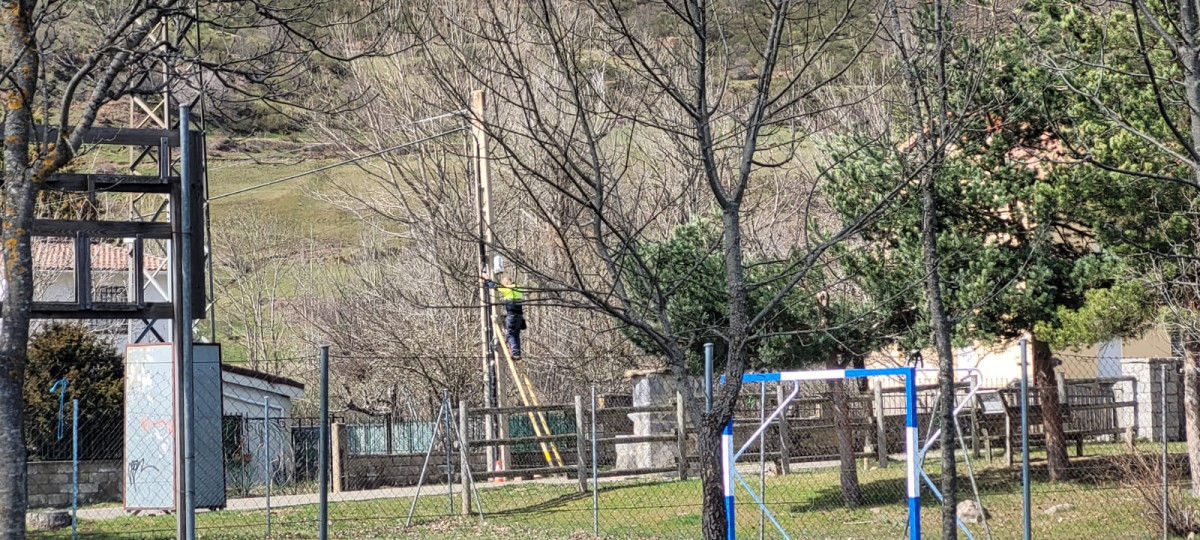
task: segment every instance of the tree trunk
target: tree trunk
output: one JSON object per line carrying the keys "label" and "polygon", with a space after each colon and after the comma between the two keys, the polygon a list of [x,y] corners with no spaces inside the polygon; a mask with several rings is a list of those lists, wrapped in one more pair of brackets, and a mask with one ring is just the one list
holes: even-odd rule
{"label": "tree trunk", "polygon": [[922,225],[922,241],[923,263],[926,274],[925,286],[935,347],[938,355],[938,378],[941,401],[938,407],[941,413],[941,431],[942,467],[941,490],[943,496],[942,515],[942,537],[946,540],[955,540],[957,536],[957,481],[955,452],[956,446],[953,410],[956,404],[954,362],[950,338],[950,325],[946,312],[941,290],[937,244],[938,227],[937,222],[937,205],[934,182],[934,176],[931,172],[925,174],[921,188],[923,214]]}
{"label": "tree trunk", "polygon": [[1191,494],[1196,497],[1200,497],[1200,482],[1197,477],[1197,471],[1200,471],[1200,370],[1200,336],[1190,332],[1183,331],[1184,359],[1184,394],[1185,426],[1190,475],[1192,479]]}
{"label": "tree trunk", "polygon": [[729,202],[722,212],[724,258],[726,266],[727,301],[729,309],[729,321],[726,335],[728,342],[725,371],[725,382],[714,396],[711,413],[704,415],[700,436],[703,501],[702,529],[705,540],[718,540],[726,537],[727,518],[724,511],[724,498],[720,462],[720,448],[721,434],[725,424],[732,415],[740,393],[741,381],[748,360],[747,345],[749,326],[747,310],[747,295],[741,247],[740,213],[736,203]]}
{"label": "tree trunk", "polygon": [[1062,408],[1055,375],[1054,363],[1049,344],[1034,337],[1032,341],[1034,378],[1040,400],[1047,457],[1048,469],[1051,481],[1058,481],[1066,478],[1069,466],[1066,441],[1064,433]]}
{"label": "tree trunk", "polygon": [[[843,504],[848,507],[856,507],[862,505],[862,499],[855,460],[855,444],[848,403],[845,380],[830,380],[826,381],[832,404],[832,414],[837,435],[838,449],[840,464],[840,480]],[[827,362],[827,368],[832,369],[840,369],[844,367],[838,359],[838,355],[831,355]]]}
{"label": "tree trunk", "polygon": [[33,288],[30,237],[35,195],[29,166],[31,112],[39,69],[30,16],[33,3],[14,0],[7,0],[0,4],[0,35],[5,36],[5,48],[18,63],[10,76],[15,88],[4,97],[8,111],[5,121],[3,199],[0,203],[0,254],[7,283],[2,312],[3,322],[0,328],[0,479],[0,535],[0,540],[19,540],[24,538],[27,503],[26,451],[23,426],[23,394],[25,363]]}
{"label": "tree trunk", "polygon": [[[1182,334],[1184,349],[1184,391],[1185,427],[1189,464],[1193,481],[1191,494],[1200,498],[1200,484],[1195,480],[1200,467],[1200,379],[1200,341],[1200,332],[1183,330]],[[1200,149],[1200,76],[1197,54],[1200,50],[1193,40],[1186,40],[1180,46],[1182,50],[1179,57],[1184,66],[1183,75],[1186,101],[1188,105],[1191,144],[1193,149]],[[1190,2],[1181,2],[1179,19],[1183,36],[1194,36],[1200,28],[1200,13],[1196,13],[1196,6]],[[1194,295],[1189,295],[1186,305],[1194,315],[1200,303]],[[1200,181],[1200,166],[1193,166],[1191,172],[1194,181]]]}
{"label": "tree trunk", "polygon": [[705,414],[699,428],[698,447],[700,462],[700,473],[702,488],[702,530],[704,539],[726,539],[727,519],[725,512],[721,455],[721,435],[726,421],[715,414]]}

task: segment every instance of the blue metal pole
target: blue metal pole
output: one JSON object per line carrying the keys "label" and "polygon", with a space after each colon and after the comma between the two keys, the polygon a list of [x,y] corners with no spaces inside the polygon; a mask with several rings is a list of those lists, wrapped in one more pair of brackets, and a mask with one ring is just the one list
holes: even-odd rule
{"label": "blue metal pole", "polygon": [[79,430],[78,426],[79,414],[79,404],[77,398],[73,402],[72,454],[72,524],[71,528],[72,540],[77,539],[77,513],[79,486]]}
{"label": "blue metal pole", "polygon": [[181,183],[178,219],[180,223],[181,241],[176,259],[180,265],[180,298],[172,299],[181,305],[182,319],[176,325],[180,331],[176,341],[181,349],[182,367],[182,382],[184,465],[183,481],[185,494],[185,532],[187,540],[195,540],[195,519],[194,406],[192,328],[192,304],[191,300],[193,275],[191,246],[192,238],[191,202],[192,186],[196,173],[193,161],[194,151],[190,127],[190,107],[181,105],[179,126],[180,138],[180,173]]}
{"label": "blue metal pole", "polygon": [[327,540],[328,534],[328,487],[330,460],[329,406],[328,394],[329,358],[330,346],[321,346],[319,364],[320,405],[318,466],[319,498],[319,525],[318,536],[319,540]]}
{"label": "blue metal pole", "polygon": [[917,369],[913,367],[908,369],[908,373],[905,377],[905,432],[907,495],[909,514],[909,531],[910,539],[917,540],[921,539],[921,533],[919,491],[920,487],[917,473],[918,429],[916,396],[917,398],[916,385]]}
{"label": "blue metal pole", "polygon": [[272,519],[271,512],[271,499],[272,477],[270,440],[270,396],[264,396],[264,420],[263,424],[264,430],[263,436],[264,446],[264,472],[266,512],[266,535],[270,538],[271,532]]}
{"label": "blue metal pole", "polygon": [[713,380],[713,343],[705,343],[704,348],[705,376],[704,381],[705,409],[705,413],[711,412],[712,408]]}
{"label": "blue metal pole", "polygon": [[736,540],[733,474],[734,470],[733,429],[733,419],[731,415],[724,428],[722,435],[723,489],[725,500],[725,508],[727,520],[727,540]]}
{"label": "blue metal pole", "polygon": [[1019,341],[1021,352],[1020,404],[1021,418],[1022,462],[1022,499],[1023,539],[1031,540],[1031,503],[1029,470],[1028,421],[1028,372],[1027,341],[1024,337]]}

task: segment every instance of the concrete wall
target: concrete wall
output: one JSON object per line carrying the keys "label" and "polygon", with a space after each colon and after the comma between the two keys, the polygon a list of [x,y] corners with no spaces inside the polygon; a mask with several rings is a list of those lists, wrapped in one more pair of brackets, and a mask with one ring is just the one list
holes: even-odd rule
{"label": "concrete wall", "polygon": [[[72,487],[72,463],[68,461],[43,461],[27,463],[29,504],[31,508],[69,507],[71,503]],[[123,498],[123,482],[122,465],[120,460],[105,460],[101,461],[84,461],[79,464],[79,505],[107,502],[121,502]]]}

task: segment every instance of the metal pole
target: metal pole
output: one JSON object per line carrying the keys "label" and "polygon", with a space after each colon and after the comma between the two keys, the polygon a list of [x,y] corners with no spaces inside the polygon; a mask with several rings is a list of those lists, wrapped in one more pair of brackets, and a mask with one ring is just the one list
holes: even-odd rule
{"label": "metal pole", "polygon": [[[766,437],[765,434],[758,439],[760,453],[760,496],[763,502],[760,506],[759,535],[760,540],[764,539],[765,529],[765,506],[766,502],[765,481],[765,443]],[[765,421],[765,412],[766,382],[760,383],[760,425]]]}
{"label": "metal pole", "polygon": [[590,427],[591,439],[591,461],[593,512],[593,527],[594,537],[598,537],[598,496],[597,473],[597,453],[596,430],[596,412],[597,404],[595,386],[591,385],[591,423]]}
{"label": "metal pole", "polygon": [[1167,401],[1166,397],[1167,389],[1167,363],[1161,364],[1161,378],[1160,383],[1161,387],[1160,406],[1161,406],[1160,417],[1162,452],[1161,460],[1162,486],[1162,536],[1164,540],[1169,539],[1168,518],[1169,509],[1168,502],[1168,475],[1167,464],[1168,452],[1167,429]]}
{"label": "metal pole", "polygon": [[176,260],[179,264],[180,296],[172,300],[180,304],[181,319],[175,323],[179,333],[175,339],[180,349],[182,373],[182,426],[184,463],[183,474],[185,536],[187,540],[195,540],[195,515],[194,410],[192,328],[192,256],[191,247],[192,241],[191,194],[196,172],[193,164],[194,150],[190,127],[190,106],[180,106],[179,132],[180,136],[180,161],[179,220],[181,233]]}
{"label": "metal pole", "polygon": [[907,492],[909,514],[908,519],[909,539],[919,540],[921,536],[920,503],[920,482],[917,471],[921,468],[919,456],[918,441],[917,390],[917,368],[910,367],[905,377],[905,441]]}
{"label": "metal pole", "polygon": [[712,394],[713,390],[712,386],[713,376],[713,343],[704,343],[704,350],[705,374],[704,384],[705,400],[705,412],[710,413],[712,409]]}
{"label": "metal pole", "polygon": [[71,532],[72,540],[77,539],[77,513],[79,486],[79,429],[78,425],[79,415],[79,404],[76,398],[73,403],[72,452],[72,519]]}
{"label": "metal pole", "polygon": [[1020,399],[1022,454],[1022,504],[1023,536],[1024,540],[1031,540],[1031,506],[1029,464],[1029,453],[1028,436],[1029,432],[1028,419],[1028,369],[1027,338],[1020,338],[1021,361]]}
{"label": "metal pole", "polygon": [[328,540],[328,483],[330,452],[328,381],[329,375],[329,353],[330,347],[326,345],[320,348],[319,370],[320,403],[319,448],[318,452],[319,466],[319,540]]}
{"label": "metal pole", "polygon": [[271,470],[270,431],[270,396],[264,396],[264,420],[263,424],[264,430],[263,438],[264,444],[264,469],[266,516],[266,536],[271,536],[271,491],[272,485]]}
{"label": "metal pole", "polygon": [[445,425],[443,441],[445,449],[446,471],[446,479],[448,495],[448,515],[454,515],[453,471],[452,464],[452,446],[451,437],[452,423],[450,411],[451,407],[447,389],[443,389],[443,407],[446,412],[444,421]]}

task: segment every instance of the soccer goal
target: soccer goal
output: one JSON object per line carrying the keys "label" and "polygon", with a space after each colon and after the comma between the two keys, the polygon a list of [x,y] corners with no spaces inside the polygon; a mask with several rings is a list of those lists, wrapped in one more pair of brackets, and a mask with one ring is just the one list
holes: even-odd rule
{"label": "soccer goal", "polygon": [[743,488],[745,493],[758,505],[764,518],[769,520],[785,539],[790,537],[775,515],[768,509],[762,494],[755,490],[738,471],[736,464],[739,458],[763,438],[767,430],[799,395],[804,382],[859,379],[872,377],[902,378],[905,421],[906,491],[908,512],[907,537],[914,540],[921,538],[920,507],[920,482],[919,467],[921,451],[918,445],[917,400],[917,378],[919,370],[913,367],[891,368],[800,371],[746,374],[742,379],[743,383],[793,383],[780,397],[776,406],[768,415],[764,404],[762,421],[755,431],[737,448],[734,444],[734,427],[732,418],[725,426],[722,437],[723,486],[728,522],[727,539],[736,539],[735,510],[735,482]]}

